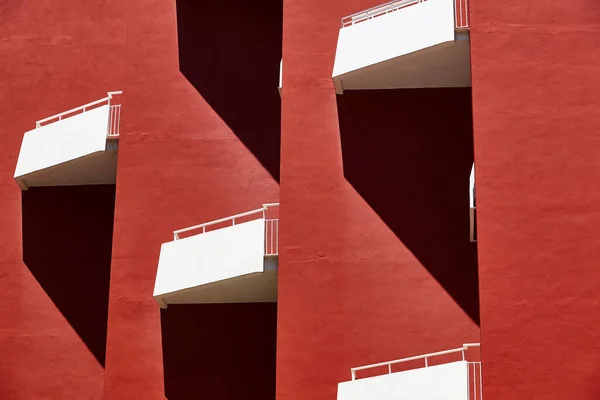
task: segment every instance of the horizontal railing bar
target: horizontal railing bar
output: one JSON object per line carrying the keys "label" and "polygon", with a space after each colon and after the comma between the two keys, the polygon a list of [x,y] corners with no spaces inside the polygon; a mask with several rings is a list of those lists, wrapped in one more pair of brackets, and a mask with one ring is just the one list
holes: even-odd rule
{"label": "horizontal railing bar", "polygon": [[351,368],[351,372],[353,377],[355,376],[355,372],[373,368],[381,367],[411,361],[444,355],[458,353],[463,352],[471,347],[480,347],[480,343],[467,343],[462,345],[462,347],[448,350],[421,355],[405,358],[384,362],[357,367]]}
{"label": "horizontal railing bar", "polygon": [[[368,20],[411,6],[415,4],[422,3],[429,0],[392,0],[377,6],[346,16],[341,19],[341,27],[344,28]],[[469,31],[468,0],[454,0],[454,9],[455,29]]]}
{"label": "horizontal railing bar", "polygon": [[236,218],[240,218],[260,213],[265,213],[269,207],[274,207],[279,206],[279,203],[265,203],[261,208],[230,216],[200,224],[188,227],[173,231],[174,238],[177,239],[178,238],[178,234],[188,232],[194,230],[203,228],[224,222],[231,221],[235,220]]}
{"label": "horizontal railing bar", "polygon": [[375,15],[381,15],[387,13],[387,11],[395,5],[399,7],[407,5],[424,1],[425,0],[393,0],[386,3],[376,6],[370,8],[347,16],[342,18],[342,27],[346,26],[344,21],[353,22],[354,18],[360,16],[367,14],[367,15],[372,12],[381,10],[381,13]]}
{"label": "horizontal railing bar", "polygon": [[278,203],[267,203],[263,204],[264,209],[265,208],[274,207],[281,205]]}
{"label": "horizontal railing bar", "polygon": [[51,116],[40,120],[36,121],[36,125],[58,118],[75,112],[83,109],[88,108],[101,103],[109,101],[115,95],[119,95],[123,93],[123,91],[111,91],[107,92],[107,96],[103,98],[86,104]]}
{"label": "horizontal railing bar", "polygon": [[232,216],[219,219],[208,222],[201,224],[185,228],[174,231],[174,233],[183,233],[188,231],[197,229],[232,220],[236,218],[239,218],[259,213],[264,211],[264,208],[260,208],[258,209],[239,214]]}
{"label": "horizontal railing bar", "polygon": [[107,101],[111,98],[107,96],[107,97],[101,99],[72,109],[67,111],[62,112],[58,114],[36,121],[36,125],[65,115],[78,111]]}
{"label": "horizontal railing bar", "polygon": [[453,349],[432,353],[400,359],[374,364],[359,367],[351,368],[351,371],[359,371],[367,369],[390,365],[410,361],[428,358],[431,357],[461,352],[465,350],[462,346],[459,348]]}

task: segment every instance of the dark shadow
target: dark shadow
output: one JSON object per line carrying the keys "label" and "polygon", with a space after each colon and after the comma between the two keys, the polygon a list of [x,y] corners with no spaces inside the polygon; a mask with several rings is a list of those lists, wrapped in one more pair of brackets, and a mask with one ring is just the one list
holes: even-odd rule
{"label": "dark shadow", "polygon": [[89,185],[91,186],[34,187],[22,192],[23,261],[47,294],[102,366],[104,366],[106,345],[109,289],[115,194],[115,185]]}
{"label": "dark shadow", "polygon": [[209,304],[169,305],[167,309],[161,310],[165,394],[168,400],[211,399],[215,400],[228,399],[250,399],[264,400],[275,399],[276,316],[277,312],[277,303],[250,303],[246,304]]}
{"label": "dark shadow", "polygon": [[278,91],[280,62],[282,55],[282,24],[283,0],[176,0],[179,60],[180,71],[276,180],[279,181],[281,100]]}
{"label": "dark shadow", "polygon": [[446,290],[475,323],[479,324],[477,253],[476,243],[470,243],[469,206],[469,177],[473,159],[471,93],[470,88],[449,88],[443,89],[386,90],[372,91],[347,91],[337,99],[345,178],[403,243]]}

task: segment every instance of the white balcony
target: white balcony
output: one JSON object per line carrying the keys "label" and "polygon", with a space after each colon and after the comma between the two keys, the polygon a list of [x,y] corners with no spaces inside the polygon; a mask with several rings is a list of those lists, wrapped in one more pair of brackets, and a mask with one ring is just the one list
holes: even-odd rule
{"label": "white balcony", "polygon": [[476,208],[475,185],[475,167],[473,162],[473,164],[470,176],[469,194],[470,200],[470,242],[477,242],[477,233],[476,212]]}
{"label": "white balcony", "polygon": [[[360,367],[350,369],[352,380],[338,384],[338,391],[337,400],[395,400],[400,399],[423,400],[483,400],[481,361],[472,361],[479,358],[471,348],[480,348],[478,343],[464,345],[459,348]],[[367,370],[375,371],[383,374],[361,378],[356,377]],[[414,365],[415,362],[421,362],[424,367],[400,370],[405,365]]]}
{"label": "white balcony", "polygon": [[[154,292],[154,297],[161,308],[166,308],[168,304],[277,302],[277,276],[279,237],[278,203],[264,205],[259,209],[174,231],[174,241],[162,243]],[[192,236],[181,237],[192,233]]]}
{"label": "white balcony", "polygon": [[38,121],[36,123],[36,128],[25,133],[22,143],[14,176],[15,180],[22,190],[37,186],[52,186],[106,184],[115,183],[116,177],[117,158],[121,105],[110,103],[115,95],[123,92],[108,92],[107,97]]}
{"label": "white balcony", "polygon": [[471,85],[470,74],[470,59],[468,5],[467,0],[396,0],[350,16],[343,18],[337,45],[333,76],[336,93],[341,94],[346,90],[447,87],[467,87]]}

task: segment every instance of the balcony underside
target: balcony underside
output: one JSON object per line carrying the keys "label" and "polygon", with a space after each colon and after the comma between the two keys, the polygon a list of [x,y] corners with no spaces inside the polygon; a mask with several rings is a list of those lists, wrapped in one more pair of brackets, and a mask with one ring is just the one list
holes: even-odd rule
{"label": "balcony underside", "polygon": [[[15,178],[21,189],[25,190],[29,187],[48,186],[94,185],[97,184],[114,184],[116,181],[117,159],[117,153],[115,149],[111,151],[98,152],[86,156]],[[113,146],[117,143],[115,140]]]}
{"label": "balcony underside", "polygon": [[443,43],[352,71],[333,78],[337,93],[341,94],[345,90],[366,90],[389,89],[446,87],[471,87],[470,54],[470,42],[468,38],[468,33],[461,33],[458,40]]}

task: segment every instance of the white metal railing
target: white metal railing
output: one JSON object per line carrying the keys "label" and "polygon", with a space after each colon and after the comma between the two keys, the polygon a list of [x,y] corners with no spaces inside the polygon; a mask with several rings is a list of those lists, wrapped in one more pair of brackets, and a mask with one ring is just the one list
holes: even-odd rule
{"label": "white metal railing", "polygon": [[425,0],[395,0],[368,9],[342,18],[341,23],[342,28],[353,25],[357,23],[390,13],[405,7],[425,1]]}
{"label": "white metal railing", "polygon": [[461,353],[462,360],[467,362],[468,379],[469,385],[469,400],[483,400],[482,393],[482,378],[481,361],[475,362],[467,361],[466,351],[473,347],[480,347],[480,343],[467,343],[458,348],[410,357],[374,364],[351,368],[351,376],[353,381],[356,380],[356,372],[374,368],[387,367],[387,374],[393,374],[392,365],[418,360],[423,360],[426,368],[431,366],[429,362],[431,358],[450,354]]}
{"label": "white metal railing", "polygon": [[279,238],[279,219],[265,219],[265,256],[278,256]]}
{"label": "white metal railing", "polygon": [[107,96],[103,98],[86,104],[51,116],[40,120],[36,121],[36,128],[39,128],[45,124],[60,121],[75,115],[80,114],[105,104],[110,107],[109,120],[109,126],[107,136],[112,137],[117,137],[119,134],[120,112],[121,110],[120,105],[110,105],[114,95],[118,95],[122,94],[122,91],[112,91],[107,93]]}
{"label": "white metal railing", "polygon": [[231,216],[215,220],[185,228],[173,231],[173,235],[174,241],[181,239],[180,234],[189,232],[199,230],[198,234],[206,233],[211,226],[228,223],[232,224],[226,226],[234,226],[241,219],[245,220],[241,222],[246,222],[246,219],[251,216],[260,215],[265,222],[265,240],[264,247],[265,255],[270,256],[274,256],[278,255],[279,241],[279,218],[267,218],[267,212],[269,209],[279,207],[279,203],[266,203],[260,208]]}
{"label": "white metal railing", "polygon": [[465,30],[469,29],[470,25],[469,24],[469,15],[468,4],[469,0],[455,0],[454,9],[455,7],[455,25],[456,29]]}
{"label": "white metal railing", "polygon": [[467,362],[468,384],[469,384],[468,391],[468,400],[483,400],[482,375],[482,364],[479,360],[479,362]]}
{"label": "white metal railing", "polygon": [[120,133],[121,106],[120,104],[118,105],[109,105],[109,120],[107,136],[110,138],[114,138],[119,137]]}
{"label": "white metal railing", "polygon": [[[391,1],[342,18],[341,23],[342,28],[354,25],[361,22],[368,20],[423,2],[428,0],[393,0]],[[468,6],[468,0],[455,0],[455,25],[457,29],[469,29]]]}

